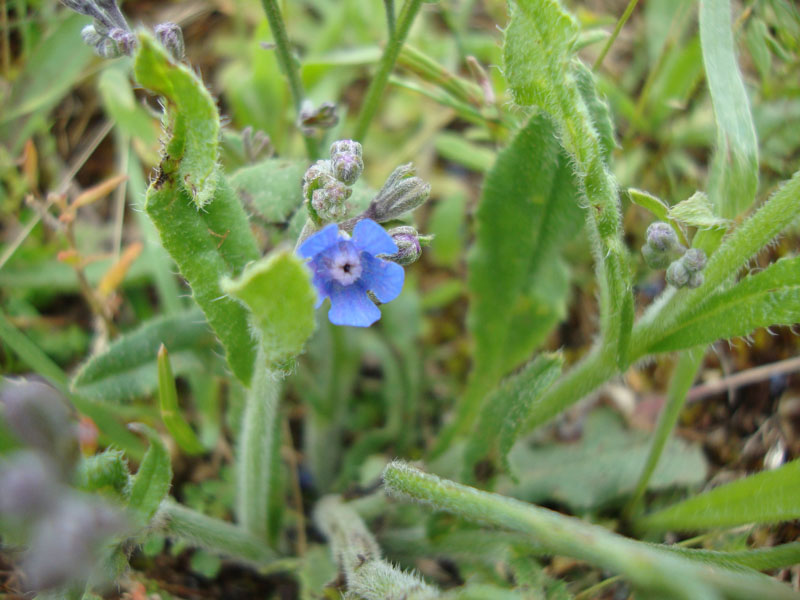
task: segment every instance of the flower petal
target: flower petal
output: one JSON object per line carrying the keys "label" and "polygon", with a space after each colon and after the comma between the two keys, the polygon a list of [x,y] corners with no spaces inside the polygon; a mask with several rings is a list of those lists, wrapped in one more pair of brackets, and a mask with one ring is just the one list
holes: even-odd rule
{"label": "flower petal", "polygon": [[404,270],[402,266],[393,262],[376,258],[366,253],[362,253],[361,258],[364,269],[361,278],[361,286],[373,292],[380,302],[385,303],[394,300],[401,292],[404,282]]}
{"label": "flower petal", "polygon": [[398,252],[397,246],[388,233],[379,225],[375,221],[368,219],[364,219],[356,224],[354,228],[352,240],[358,249],[369,253],[373,255],[384,254],[394,254]]}
{"label": "flower petal", "polygon": [[328,313],[329,320],[336,325],[342,325],[362,327],[368,327],[380,318],[381,314],[376,305],[369,299],[364,288],[357,284],[346,286],[335,285],[331,291],[331,308]]}
{"label": "flower petal", "polygon": [[312,235],[303,242],[297,250],[297,253],[304,258],[309,258],[325,250],[337,242],[338,238],[338,228],[336,224],[330,224],[318,232]]}

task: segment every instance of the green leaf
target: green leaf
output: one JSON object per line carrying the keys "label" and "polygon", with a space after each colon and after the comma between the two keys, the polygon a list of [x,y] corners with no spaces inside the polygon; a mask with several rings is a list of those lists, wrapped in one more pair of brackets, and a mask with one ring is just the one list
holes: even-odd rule
{"label": "green leaf", "polygon": [[477,416],[484,397],[508,372],[526,360],[564,314],[568,289],[566,268],[559,254],[561,247],[579,231],[583,223],[582,212],[577,202],[579,193],[569,160],[558,143],[552,122],[542,114],[534,116],[501,153],[486,179],[475,219],[476,227],[475,243],[468,256],[470,304],[467,324],[475,343],[473,368],[462,405],[464,425],[470,427]]}
{"label": "green leaf", "polygon": [[129,483],[130,474],[122,450],[108,449],[95,455],[83,458],[76,468],[74,479],[75,485],[84,491],[93,492],[106,490],[119,495],[123,494]]}
{"label": "green leaf", "polygon": [[495,151],[469,141],[460,134],[442,132],[437,134],[434,141],[436,151],[441,157],[479,173],[489,172],[496,158]]}
{"label": "green leaf", "polygon": [[185,419],[178,404],[177,390],[170,359],[166,346],[162,344],[159,349],[157,359],[159,400],[162,419],[167,429],[180,447],[189,454],[202,454],[205,449]]}
{"label": "green leaf", "polygon": [[553,113],[553,104],[561,94],[553,95],[554,82],[562,81],[565,73],[569,71],[569,63],[578,35],[578,26],[573,17],[564,11],[557,0],[520,0],[511,4],[511,21],[505,32],[504,65],[505,76],[510,86],[514,102],[521,105],[538,105]]}
{"label": "green leaf", "polygon": [[103,103],[105,111],[113,118],[117,125],[126,135],[141,139],[144,145],[149,148],[157,141],[157,132],[155,128],[153,119],[136,99],[129,79],[130,63],[121,61],[109,64],[102,72],[97,84]]}
{"label": "green leaf", "polygon": [[593,73],[583,62],[577,60],[572,62],[572,68],[579,92],[589,112],[591,120],[598,133],[600,146],[604,161],[609,164],[613,149],[617,146],[614,125],[609,105],[605,100],[601,98],[596,86],[596,82]]}
{"label": "green leaf", "polygon": [[713,211],[713,207],[707,195],[702,192],[696,192],[689,198],[680,202],[669,209],[669,219],[680,222],[688,226],[703,229],[715,227],[720,228],[728,227],[729,222],[725,219],[720,218],[714,215]]}
{"label": "green leaf", "polygon": [[649,531],[662,531],[671,530],[682,531],[735,526],[753,523],[771,523],[800,518],[800,505],[797,501],[800,491],[800,460],[795,460],[771,471],[766,471],[726,484],[644,517],[636,523],[637,527]]}
{"label": "green leaf", "polygon": [[792,325],[800,321],[800,258],[783,258],[763,271],[744,278],[736,285],[707,299],[686,315],[672,329],[662,332],[662,337],[649,348],[648,352],[670,352],[733,337],[748,335],[757,328],[773,325]]}
{"label": "green leaf", "polygon": [[174,159],[180,158],[176,175],[180,186],[192,199],[198,208],[202,208],[213,199],[217,181],[218,143],[220,127],[219,116],[214,100],[200,79],[188,66],[173,62],[170,56],[164,49],[148,32],[141,31],[138,36],[139,47],[135,57],[134,70],[136,78],[141,85],[164,98],[166,102],[166,117],[170,130],[170,137],[165,151]]}
{"label": "green leaf", "polygon": [[[499,482],[497,492],[534,503],[555,501],[579,512],[600,508],[633,491],[648,455],[650,436],[645,432],[626,428],[617,415],[604,408],[591,413],[584,424],[582,436],[579,442],[541,446],[516,445],[507,458],[512,472],[518,474],[519,482],[514,483],[504,478]],[[694,486],[706,480],[707,464],[701,448],[678,439],[671,439],[666,446],[654,474],[649,482],[649,489],[662,489],[674,486]]]}
{"label": "green leaf", "polygon": [[248,266],[237,280],[226,279],[221,283],[225,292],[241,300],[251,311],[253,322],[258,332],[267,360],[278,363],[288,360],[300,353],[315,327],[314,312],[316,293],[311,283],[311,273],[300,258],[287,250],[278,250]]}
{"label": "green leaf", "polygon": [[563,358],[557,354],[545,354],[538,356],[521,371],[505,381],[486,398],[476,431],[469,439],[466,451],[466,461],[469,468],[483,459],[501,459],[508,470],[507,455],[518,435],[531,406],[542,392],[546,389],[561,372]]}
{"label": "green leaf", "polygon": [[207,361],[201,358],[203,353],[207,354],[215,347],[215,340],[197,309],[173,315],[150,320],[135,330],[127,333],[116,340],[103,352],[90,358],[81,368],[73,379],[71,385],[73,391],[85,397],[108,403],[121,403],[152,394],[158,387],[157,352],[162,343],[172,350],[172,359],[175,371],[181,375],[206,368]]}
{"label": "green leaf", "polygon": [[255,358],[255,347],[250,336],[246,310],[233,299],[226,297],[219,284],[221,276],[237,276],[247,263],[257,259],[260,253],[245,213],[229,184],[211,168],[216,168],[219,120],[213,100],[197,76],[184,66],[173,63],[164,50],[147,33],[140,33],[140,46],[135,63],[135,74],[140,83],[166,98],[164,122],[168,135],[156,177],[147,192],[145,209],[159,232],[162,244],[169,253],[192,288],[194,298],[203,310],[209,323],[225,348],[227,360],[235,376],[247,386],[250,379]]}
{"label": "green leaf", "polygon": [[748,98],[736,59],[731,23],[731,11],[730,0],[700,0],[700,31],[703,59],[713,105],[717,127],[717,147],[712,161],[708,185],[709,194],[717,215],[724,218],[732,219],[750,207],[755,199],[758,182],[758,146]]}
{"label": "green leaf", "polygon": [[171,485],[172,471],[169,453],[155,430],[141,423],[129,424],[129,428],[146,436],[150,442],[150,446],[141,462],[136,475],[132,478],[128,503],[128,507],[143,526],[149,524],[162,502],[167,496]]}
{"label": "green leaf", "polygon": [[259,216],[269,223],[281,223],[287,221],[293,213],[303,202],[302,191],[303,176],[307,167],[307,161],[279,159],[269,159],[258,163],[238,169],[230,177],[230,184],[245,206],[252,208]]}

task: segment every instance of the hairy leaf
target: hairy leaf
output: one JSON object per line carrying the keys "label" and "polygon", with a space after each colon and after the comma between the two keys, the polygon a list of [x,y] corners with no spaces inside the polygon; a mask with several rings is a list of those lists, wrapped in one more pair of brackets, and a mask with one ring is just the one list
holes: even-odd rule
{"label": "hairy leaf", "polygon": [[158,509],[160,504],[167,496],[171,485],[172,473],[169,453],[156,432],[148,426],[139,423],[128,426],[133,430],[144,434],[150,442],[150,446],[141,462],[136,475],[132,478],[128,503],[128,507],[143,525],[148,524]]}
{"label": "hairy leaf", "polygon": [[134,72],[139,83],[149,90],[162,96],[166,102],[166,118],[170,133],[167,151],[174,159],[180,158],[176,175],[180,186],[201,209],[212,200],[217,182],[218,141],[220,128],[218,112],[214,100],[197,75],[185,65],[174,62],[166,51],[147,32],[139,32],[139,48],[135,58]]}
{"label": "hairy leaf", "polygon": [[778,261],[763,271],[746,277],[733,287],[710,297],[682,319],[669,331],[663,332],[663,336],[649,348],[649,352],[668,352],[710,343],[716,340],[748,335],[755,329],[772,325],[791,325],[800,322],[800,258],[786,259]]}
{"label": "hairy leaf", "polygon": [[200,312],[196,309],[175,315],[150,320],[135,330],[127,333],[116,340],[103,352],[92,357],[83,365],[70,383],[73,391],[85,397],[108,403],[125,402],[154,393],[158,386],[157,354],[161,343],[169,347],[174,371],[180,375],[204,369],[203,353],[207,354],[215,347],[215,340]]}
{"label": "hairy leaf", "polygon": [[184,417],[179,406],[175,381],[170,358],[166,346],[162,344],[157,354],[158,391],[161,416],[165,426],[181,449],[190,454],[201,454],[205,449]]}
{"label": "hairy leaf", "polygon": [[702,192],[697,192],[689,198],[680,202],[669,209],[669,216],[672,220],[680,222],[689,226],[703,229],[714,227],[725,227],[728,221],[714,215],[713,208],[707,195]]}
{"label": "hairy leaf", "polygon": [[230,175],[231,185],[243,203],[266,221],[272,223],[282,223],[289,219],[292,214],[303,202],[302,191],[302,181],[307,165],[306,161],[279,159],[270,159],[242,168]]}
{"label": "hairy leaf", "polygon": [[731,219],[749,208],[755,199],[758,182],[758,146],[748,98],[736,59],[731,24],[731,9],[730,0],[700,0],[700,31],[703,59],[713,105],[717,127],[717,146],[712,162],[708,186],[709,194],[718,216]]}
{"label": "hairy leaf", "polygon": [[800,518],[800,506],[797,501],[800,490],[800,460],[796,460],[772,471],[766,471],[723,485],[657,512],[646,516],[635,524],[643,530],[656,531],[676,530],[681,531],[723,527],[732,527],[752,523],[771,523]]}
{"label": "hairy leaf", "polygon": [[314,306],[316,302],[316,293],[311,283],[311,272],[295,254],[284,250],[274,252],[259,261],[248,266],[237,280],[225,279],[222,284],[224,290],[241,301],[249,308],[267,360],[278,363],[294,357],[301,352],[306,341],[314,329]]}

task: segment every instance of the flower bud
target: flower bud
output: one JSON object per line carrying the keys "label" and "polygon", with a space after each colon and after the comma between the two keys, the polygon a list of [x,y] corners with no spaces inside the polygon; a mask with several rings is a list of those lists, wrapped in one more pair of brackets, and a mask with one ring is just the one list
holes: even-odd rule
{"label": "flower bud", "polygon": [[81,36],[85,44],[89,46],[96,47],[104,40],[105,36],[98,32],[94,25],[90,24],[84,27],[81,31]]}
{"label": "flower bud", "polygon": [[677,235],[670,225],[666,223],[657,221],[651,224],[648,228],[646,234],[646,243],[658,252],[668,252],[677,248],[680,244]]}
{"label": "flower bud", "polygon": [[408,226],[399,226],[388,231],[388,232],[398,247],[398,253],[384,257],[403,266],[405,266],[417,261],[421,255],[421,246],[418,233],[415,228]]}
{"label": "flower bud", "polygon": [[690,274],[688,282],[688,287],[693,288],[698,288],[703,284],[704,280],[704,276],[702,272],[698,271]]}
{"label": "flower bud", "polygon": [[132,56],[137,46],[137,41],[136,37],[131,31],[120,28],[112,28],[109,33],[109,37],[114,43],[116,47],[116,56],[103,56],[106,58],[115,58],[123,55]]}
{"label": "flower bud", "polygon": [[53,388],[41,382],[21,380],[4,380],[0,395],[0,408],[3,416],[11,431],[25,444],[41,451],[60,466],[65,475],[71,471],[79,453],[77,430],[70,417],[66,400]]}
{"label": "flower bud", "polygon": [[690,274],[681,260],[676,260],[669,265],[666,272],[666,280],[668,284],[678,288],[685,286],[689,279]]}
{"label": "flower bud", "polygon": [[352,190],[333,176],[331,162],[327,160],[320,160],[310,167],[304,176],[303,187],[303,194],[306,199],[309,212],[312,219],[319,224],[324,222],[339,221],[345,217],[347,210],[346,200],[350,197]]}
{"label": "flower bud", "polygon": [[314,135],[318,129],[329,129],[337,124],[339,119],[335,104],[330,102],[323,102],[316,110],[310,101],[307,100],[303,102],[298,119],[298,124],[302,132],[306,135]]}
{"label": "flower bud", "polygon": [[415,170],[411,163],[396,168],[372,202],[369,210],[371,218],[378,222],[385,222],[396,218],[417,208],[428,199],[430,192],[430,185],[418,177],[414,176]]}
{"label": "flower bud", "polygon": [[45,458],[32,451],[23,451],[17,453],[9,459],[0,461],[0,515],[13,519],[23,519],[45,514],[58,496],[58,483],[51,464],[47,463]]}
{"label": "flower bud", "polygon": [[362,156],[362,147],[360,143],[352,140],[341,140],[333,143],[330,149],[331,161],[333,173],[336,178],[347,185],[353,185],[358,179],[363,171],[364,166]]}
{"label": "flower bud", "polygon": [[670,264],[671,260],[670,253],[656,250],[649,243],[642,246],[641,252],[646,263],[651,269],[658,270],[665,269]]}
{"label": "flower bud", "polygon": [[160,42],[169,52],[176,61],[182,61],[185,56],[185,51],[184,40],[182,30],[177,24],[170,22],[165,22],[157,25],[154,29],[155,36]]}
{"label": "flower bud", "polygon": [[702,270],[705,266],[707,262],[707,258],[705,252],[699,249],[692,248],[687,250],[681,259],[687,270],[691,273],[696,273]]}

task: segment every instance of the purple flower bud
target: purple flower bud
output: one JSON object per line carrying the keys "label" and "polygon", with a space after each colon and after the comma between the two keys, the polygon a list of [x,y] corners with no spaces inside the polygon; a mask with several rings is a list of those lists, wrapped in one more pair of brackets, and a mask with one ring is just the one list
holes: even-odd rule
{"label": "purple flower bud", "polygon": [[662,222],[654,222],[648,228],[646,234],[646,243],[656,251],[661,252],[666,252],[676,249],[680,244],[677,235],[669,224]]}
{"label": "purple flower bud", "polygon": [[686,269],[691,273],[695,273],[701,271],[705,266],[707,262],[707,258],[705,252],[699,249],[692,248],[687,250],[681,259]]}
{"label": "purple flower bud", "polygon": [[411,163],[396,168],[372,202],[368,210],[368,217],[378,222],[385,222],[399,217],[417,208],[428,199],[430,192],[430,185],[415,175],[415,169]]}
{"label": "purple flower bud", "polygon": [[37,453],[29,451],[23,451],[17,453],[7,460],[0,461],[0,515],[14,519],[22,519],[35,517],[44,513],[52,506],[58,496],[58,482],[52,466],[41,456]]}
{"label": "purple flower bud", "polygon": [[79,454],[79,447],[76,427],[70,418],[69,411],[66,401],[55,389],[41,382],[5,379],[0,390],[0,406],[3,416],[11,431],[25,444],[41,451],[59,465],[65,475],[71,471]]}
{"label": "purple flower bud", "polygon": [[116,45],[116,56],[105,56],[105,58],[114,58],[123,55],[132,56],[137,46],[137,41],[136,37],[131,31],[120,28],[113,28],[109,33],[109,37]]}
{"label": "purple flower bud", "polygon": [[333,175],[340,181],[349,186],[354,184],[358,179],[363,171],[364,166],[362,155],[362,147],[360,143],[352,140],[342,140],[334,142],[331,146],[330,151]]}
{"label": "purple flower bud", "polygon": [[671,260],[670,253],[655,250],[651,245],[646,244],[642,246],[641,251],[646,264],[652,269],[657,270],[665,269],[670,264]]}
{"label": "purple flower bud", "polygon": [[688,287],[693,288],[698,288],[703,284],[704,280],[704,276],[702,272],[698,271],[690,274],[688,281]]}
{"label": "purple flower bud", "polygon": [[385,257],[385,258],[404,266],[411,264],[417,261],[421,255],[421,248],[419,235],[415,228],[408,226],[399,226],[388,231],[398,248],[398,252],[394,254]]}
{"label": "purple flower bud", "polygon": [[347,211],[346,200],[350,197],[352,190],[334,177],[332,173],[331,161],[325,160],[320,160],[310,167],[304,176],[303,187],[303,194],[307,201],[307,206],[310,216],[318,225],[327,222],[338,221],[344,218]]}
{"label": "purple flower bud", "polygon": [[329,102],[323,102],[316,110],[310,101],[306,100],[301,107],[300,113],[298,119],[298,124],[302,132],[306,135],[314,135],[318,129],[328,129],[336,125],[339,120],[336,109],[336,104]]}
{"label": "purple flower bud", "polygon": [[681,260],[676,260],[670,264],[666,272],[666,279],[667,283],[675,287],[680,288],[686,285],[689,279],[690,274]]}
{"label": "purple flower bud", "polygon": [[185,56],[185,48],[182,30],[177,24],[170,22],[165,22],[157,25],[154,29],[156,37],[172,56],[177,61],[182,61]]}

